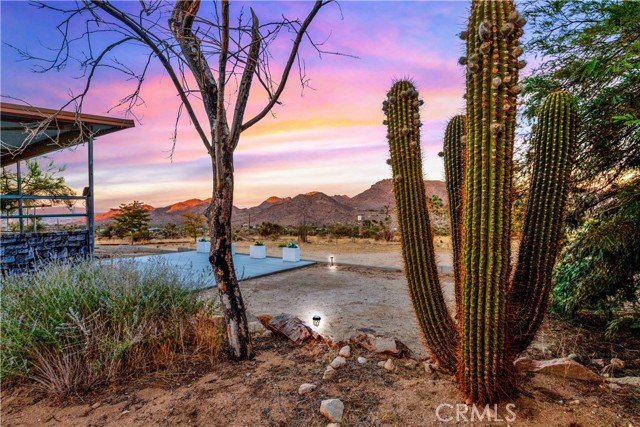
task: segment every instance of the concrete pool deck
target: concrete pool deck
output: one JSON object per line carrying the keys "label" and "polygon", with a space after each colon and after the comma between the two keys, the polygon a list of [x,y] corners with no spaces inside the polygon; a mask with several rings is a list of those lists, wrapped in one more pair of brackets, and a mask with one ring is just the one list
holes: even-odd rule
{"label": "concrete pool deck", "polygon": [[[213,275],[213,271],[209,262],[207,253],[192,251],[186,251],[166,254],[150,255],[130,258],[140,265],[151,262],[158,262],[166,263],[173,267],[179,268],[182,272],[201,277],[199,288],[206,289],[215,286],[215,280]],[[284,262],[281,258],[273,257],[269,257],[261,259],[250,258],[249,255],[236,253],[233,258],[236,275],[239,281],[252,279],[316,264],[316,261],[303,260],[296,262]]]}

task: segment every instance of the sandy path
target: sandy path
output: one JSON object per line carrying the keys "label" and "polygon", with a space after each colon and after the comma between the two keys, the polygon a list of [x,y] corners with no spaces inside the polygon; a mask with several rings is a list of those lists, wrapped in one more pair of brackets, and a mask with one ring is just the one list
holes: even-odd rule
{"label": "sandy path", "polygon": [[[366,327],[375,329],[400,339],[419,356],[426,358],[427,354],[423,345],[403,273],[388,270],[346,266],[342,266],[332,269],[325,265],[317,265],[306,268],[241,282],[242,293],[251,315],[289,313],[302,319],[311,324],[313,315],[319,314],[323,319],[317,330],[322,334],[337,340],[347,340],[356,329]],[[453,304],[453,277],[446,275],[442,277],[443,288],[449,304]],[[208,290],[204,295],[217,297],[214,290]]]}

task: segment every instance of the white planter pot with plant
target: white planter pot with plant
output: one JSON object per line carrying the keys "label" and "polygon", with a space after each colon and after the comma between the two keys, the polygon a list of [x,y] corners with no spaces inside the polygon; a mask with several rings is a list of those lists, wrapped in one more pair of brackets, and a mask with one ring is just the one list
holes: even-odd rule
{"label": "white planter pot with plant", "polygon": [[282,258],[284,262],[300,262],[300,247],[295,243],[291,242],[287,244],[287,246],[282,248]]}
{"label": "white planter pot with plant", "polygon": [[210,249],[211,245],[210,241],[209,241],[204,238],[203,238],[196,242],[198,243],[197,244],[196,251],[199,253],[210,253]]}
{"label": "white planter pot with plant", "polygon": [[255,242],[254,244],[250,246],[250,258],[252,258],[261,259],[266,258],[266,247],[263,242]]}

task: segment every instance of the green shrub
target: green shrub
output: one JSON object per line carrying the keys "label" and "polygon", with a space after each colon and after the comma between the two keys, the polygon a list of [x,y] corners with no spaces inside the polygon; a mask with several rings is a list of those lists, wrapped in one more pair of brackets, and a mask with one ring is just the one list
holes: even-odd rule
{"label": "green shrub", "polygon": [[552,311],[564,317],[573,317],[578,310],[592,310],[606,317],[609,321],[608,332],[613,333],[623,325],[630,327],[640,327],[640,233],[640,180],[636,180],[628,185],[626,190],[620,192],[620,196],[601,213],[589,221],[573,235],[562,253],[554,274],[554,296],[551,307]]}
{"label": "green shrub", "polygon": [[101,262],[88,261],[54,263],[39,271],[25,275],[4,277],[1,286],[2,298],[0,304],[0,345],[2,349],[0,360],[0,377],[2,381],[33,380],[47,391],[61,398],[86,391],[97,384],[106,383],[125,376],[156,369],[168,365],[177,354],[188,349],[218,355],[224,342],[220,323],[212,315],[215,307],[202,301],[190,288],[196,285],[197,277],[182,276],[166,263],[151,262],[143,266],[132,260]]}

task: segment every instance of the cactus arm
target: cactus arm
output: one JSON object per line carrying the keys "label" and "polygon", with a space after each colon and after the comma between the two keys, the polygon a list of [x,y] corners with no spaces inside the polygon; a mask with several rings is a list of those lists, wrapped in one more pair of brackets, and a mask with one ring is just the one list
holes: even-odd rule
{"label": "cactus arm", "polygon": [[572,165],[573,150],[576,144],[576,108],[569,94],[562,90],[549,95],[542,106],[534,139],[535,160],[520,249],[512,286],[511,301],[514,312],[514,349],[519,352],[524,350],[529,346],[541,324],[547,309],[552,282],[552,272],[560,247],[569,176]]}
{"label": "cactus arm", "polygon": [[438,278],[434,254],[433,239],[430,224],[423,178],[420,144],[420,122],[418,93],[411,82],[403,80],[395,83],[388,94],[388,98],[383,104],[383,109],[387,115],[388,137],[389,142],[398,220],[402,241],[402,250],[408,286],[415,311],[425,340],[435,360],[446,370],[455,371],[456,365],[456,328],[446,306]]}
{"label": "cactus arm", "polygon": [[453,249],[453,268],[455,280],[455,292],[456,308],[461,309],[462,289],[462,221],[465,165],[465,147],[466,117],[462,115],[457,115],[450,120],[445,131],[444,148],[445,179],[447,187],[451,227],[451,237]]}
{"label": "cactus arm", "polygon": [[512,357],[507,340],[508,317],[507,313],[510,248],[509,240],[510,230],[513,143],[515,124],[515,106],[519,63],[512,50],[519,46],[518,37],[523,33],[514,22],[518,18],[512,1],[489,1],[473,0],[467,35],[467,81],[467,149],[468,157],[466,165],[464,203],[464,230],[462,310],[462,327],[459,352],[458,381],[468,400],[479,403],[495,402],[512,393],[514,385]]}

